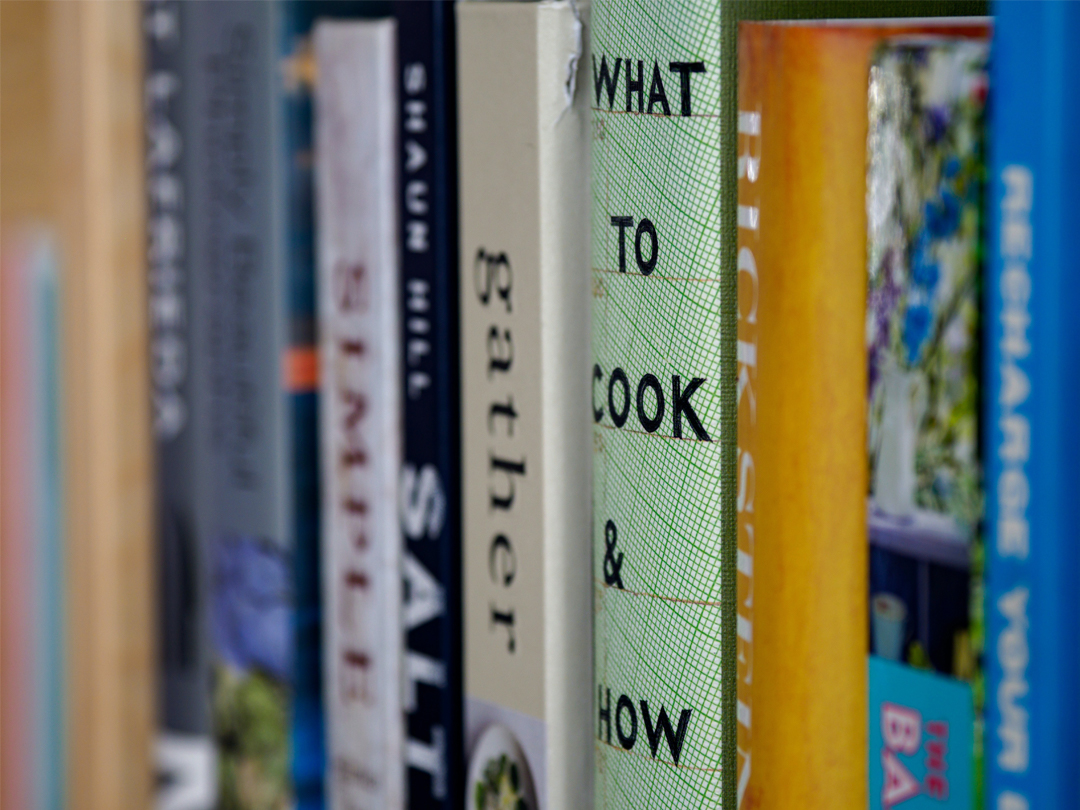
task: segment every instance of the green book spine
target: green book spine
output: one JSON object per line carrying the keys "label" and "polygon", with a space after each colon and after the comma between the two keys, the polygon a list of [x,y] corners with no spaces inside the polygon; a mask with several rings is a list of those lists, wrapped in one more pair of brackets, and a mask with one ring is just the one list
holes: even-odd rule
{"label": "green book spine", "polygon": [[592,45],[592,263],[594,471],[593,549],[595,592],[596,808],[734,808],[735,693],[734,524],[735,378],[734,277],[725,254],[730,228],[722,202],[733,194],[734,176],[725,170],[725,146],[731,139],[731,117],[726,115],[724,53],[732,23],[727,9],[709,0],[659,4],[600,0],[594,5]]}

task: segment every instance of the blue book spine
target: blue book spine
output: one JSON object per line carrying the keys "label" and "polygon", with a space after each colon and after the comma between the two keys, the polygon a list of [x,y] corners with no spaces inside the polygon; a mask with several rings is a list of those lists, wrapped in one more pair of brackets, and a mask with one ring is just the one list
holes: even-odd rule
{"label": "blue book spine", "polygon": [[986,729],[987,807],[996,810],[1064,809],[1080,807],[1075,775],[1080,755],[1080,659],[1077,579],[1080,545],[1075,541],[1080,518],[1079,424],[1075,418],[1080,382],[1080,320],[1073,311],[1080,284],[1074,244],[1080,203],[1080,155],[1075,146],[1080,130],[1080,5],[1067,2],[1023,3],[997,3],[993,49],[990,187],[992,225],[987,249],[991,265],[987,286],[986,330],[987,652]]}
{"label": "blue book spine", "polygon": [[443,609],[434,616],[405,629],[407,736],[406,755],[408,806],[414,810],[460,808],[463,743],[460,584],[458,311],[455,36],[453,3],[445,2],[417,3],[400,0],[393,7],[398,21],[399,97],[399,173],[402,273],[404,460],[401,516],[406,555],[425,569],[444,591]]}

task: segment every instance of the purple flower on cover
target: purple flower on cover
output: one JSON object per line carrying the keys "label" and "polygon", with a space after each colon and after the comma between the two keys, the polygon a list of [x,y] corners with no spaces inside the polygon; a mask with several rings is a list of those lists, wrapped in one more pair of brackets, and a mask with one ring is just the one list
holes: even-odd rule
{"label": "purple flower on cover", "polygon": [[880,375],[880,363],[887,352],[890,341],[891,317],[899,302],[901,290],[894,277],[894,267],[897,254],[890,248],[883,257],[879,271],[883,280],[880,285],[871,289],[869,305],[873,326],[871,331],[872,339],[868,354],[869,365],[868,370],[869,392],[873,393]]}
{"label": "purple flower on cover", "polygon": [[214,544],[211,616],[211,632],[217,652],[227,663],[242,670],[259,669],[286,683],[290,678],[292,656],[290,565],[286,555],[266,540],[247,536],[224,536]]}
{"label": "purple flower on cover", "polygon": [[933,144],[940,140],[947,130],[949,125],[950,113],[948,107],[941,105],[928,107],[925,112],[925,116],[923,120],[924,129],[924,133],[929,144]]}

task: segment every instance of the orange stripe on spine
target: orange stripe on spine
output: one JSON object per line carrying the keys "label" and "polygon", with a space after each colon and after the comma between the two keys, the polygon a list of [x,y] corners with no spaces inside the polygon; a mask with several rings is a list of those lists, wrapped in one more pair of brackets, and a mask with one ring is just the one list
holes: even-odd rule
{"label": "orange stripe on spine", "polygon": [[291,347],[285,351],[283,358],[283,379],[286,390],[291,393],[302,393],[315,391],[319,383],[319,370],[318,353],[316,347]]}

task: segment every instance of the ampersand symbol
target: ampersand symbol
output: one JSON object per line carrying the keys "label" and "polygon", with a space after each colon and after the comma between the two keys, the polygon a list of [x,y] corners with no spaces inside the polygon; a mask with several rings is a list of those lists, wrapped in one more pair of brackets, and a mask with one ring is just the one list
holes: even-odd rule
{"label": "ampersand symbol", "polygon": [[622,552],[617,552],[615,547],[617,542],[617,528],[612,520],[607,520],[605,527],[605,553],[603,565],[604,569],[604,579],[606,585],[624,589],[621,577],[621,568],[624,556]]}

